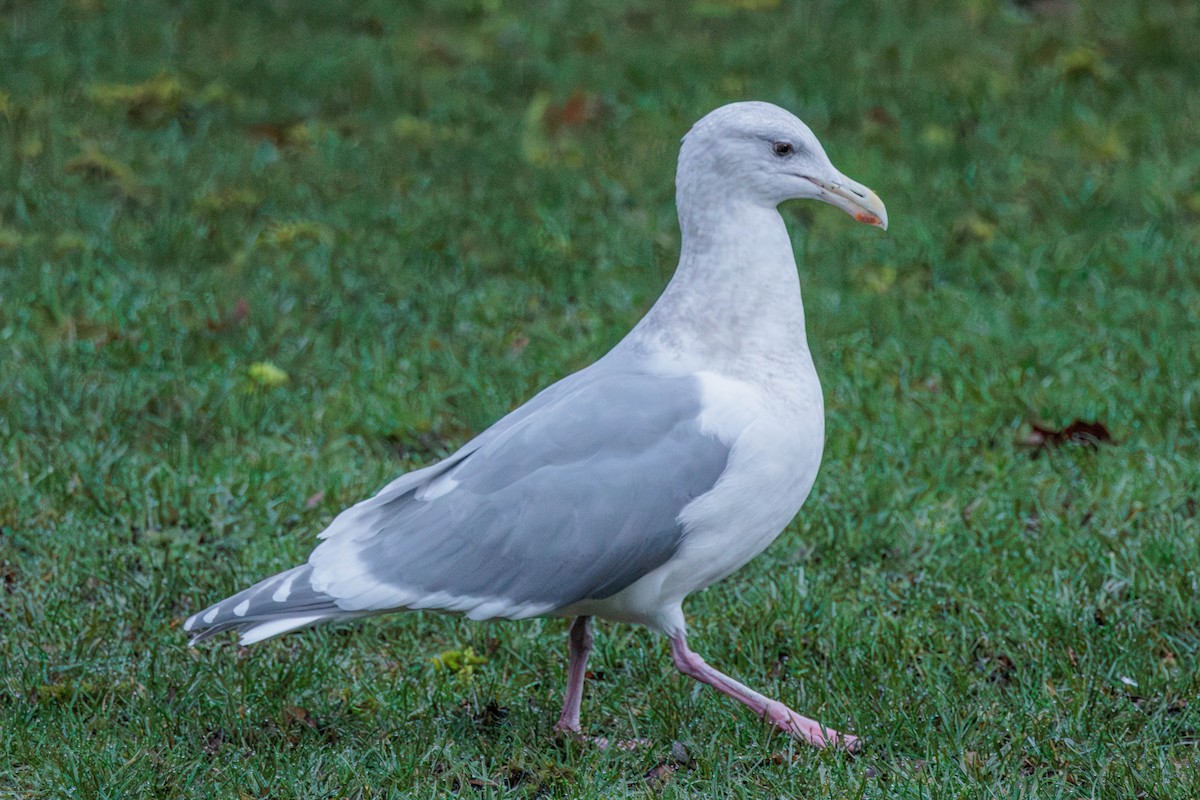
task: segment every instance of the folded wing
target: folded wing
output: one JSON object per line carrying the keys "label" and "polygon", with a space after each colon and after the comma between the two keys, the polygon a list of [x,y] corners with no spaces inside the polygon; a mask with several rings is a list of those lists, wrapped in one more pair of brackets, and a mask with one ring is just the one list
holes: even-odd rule
{"label": "folded wing", "polygon": [[[398,478],[376,496],[345,511],[329,526],[307,565],[269,579],[191,618],[207,626],[250,628],[245,637],[252,641],[326,618],[356,616],[403,608],[432,608],[461,612],[475,619],[532,617],[582,600],[609,597],[672,558],[685,535],[678,516],[687,503],[711,489],[725,468],[730,448],[701,429],[699,384],[694,378],[607,373],[592,368],[556,384],[497,423],[444,462]],[[246,599],[239,617],[230,615]]]}

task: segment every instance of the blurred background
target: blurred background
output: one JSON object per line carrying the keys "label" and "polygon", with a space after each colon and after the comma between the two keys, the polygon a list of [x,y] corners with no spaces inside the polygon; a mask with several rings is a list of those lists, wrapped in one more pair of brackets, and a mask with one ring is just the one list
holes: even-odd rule
{"label": "blurred background", "polygon": [[[1082,796],[1196,797],[1200,391],[1200,6],[1192,2],[676,2],[197,3],[0,1],[0,639],[0,795],[346,797],[452,792],[495,797],[790,792],[810,796],[918,796],[929,787],[979,796],[1071,788]],[[558,621],[479,625],[423,614],[286,638],[243,653],[230,646],[189,650],[178,624],[192,611],[305,556],[332,515],[403,471],[443,456],[544,385],[596,359],[639,319],[669,279],[678,253],[672,182],[679,138],[709,109],[743,98],[777,102],[808,122],[839,169],[879,192],[892,220],[886,235],[819,204],[786,205],[829,413],[825,467],[805,511],[767,555],[690,603],[696,649],[752,685],[766,685],[801,711],[867,737],[867,756],[855,762],[801,750],[674,677],[659,638],[618,625],[603,629],[583,716],[595,733],[650,738],[650,747],[618,755],[550,742],[566,648]]]}

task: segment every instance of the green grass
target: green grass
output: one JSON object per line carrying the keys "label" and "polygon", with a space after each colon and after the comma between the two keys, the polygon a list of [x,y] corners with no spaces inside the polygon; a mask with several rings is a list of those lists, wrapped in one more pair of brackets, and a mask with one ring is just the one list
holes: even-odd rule
{"label": "green grass", "polygon": [[[1200,795],[1200,516],[1200,14],[1195,3],[744,3],[536,3],[197,4],[77,0],[0,4],[0,797],[667,797],[1192,798]],[[679,135],[712,106],[747,97],[775,101],[801,114],[843,171],[879,191],[893,222],[886,235],[815,203],[786,207],[806,292],[810,337],[829,406],[826,461],[806,509],[767,554],[688,603],[694,648],[733,674],[866,741],[859,759],[797,747],[728,702],[674,674],[663,639],[624,625],[601,625],[583,717],[588,732],[651,742],[629,753],[553,741],[565,661],[565,625],[557,620],[483,624],[418,613],[290,636],[243,651],[229,644],[189,649],[179,624],[192,611],[305,556],[332,515],[404,470],[440,457],[542,386],[598,357],[635,322],[668,280],[677,252],[671,180]],[[1116,443],[1032,451],[1021,445],[1031,421],[1061,426],[1077,418],[1104,422]],[[437,654],[470,648],[487,660],[468,671],[438,670]],[[647,782],[676,741],[687,743],[692,763]],[[275,363],[289,379],[272,388],[249,377],[254,363]]]}

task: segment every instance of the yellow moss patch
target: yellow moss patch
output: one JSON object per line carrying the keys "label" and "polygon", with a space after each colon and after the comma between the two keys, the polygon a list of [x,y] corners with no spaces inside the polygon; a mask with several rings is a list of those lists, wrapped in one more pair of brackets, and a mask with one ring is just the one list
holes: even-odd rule
{"label": "yellow moss patch", "polygon": [[247,369],[247,375],[254,384],[264,388],[275,388],[288,382],[289,376],[286,372],[271,362],[264,361],[251,364]]}
{"label": "yellow moss patch", "polygon": [[147,191],[140,183],[132,169],[122,162],[103,153],[93,145],[87,145],[82,153],[68,161],[63,168],[65,173],[79,175],[91,179],[111,183],[125,196],[132,199],[142,199]]}
{"label": "yellow moss patch", "polygon": [[185,86],[180,78],[166,73],[161,73],[149,80],[136,84],[102,83],[89,87],[86,92],[88,99],[105,108],[124,108],[133,122],[150,125],[162,124],[175,115],[181,108],[186,96]]}

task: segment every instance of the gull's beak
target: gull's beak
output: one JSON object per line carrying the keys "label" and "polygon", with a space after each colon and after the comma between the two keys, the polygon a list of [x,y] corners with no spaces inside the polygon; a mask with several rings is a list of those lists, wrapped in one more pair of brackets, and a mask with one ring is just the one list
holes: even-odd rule
{"label": "gull's beak", "polygon": [[820,188],[820,199],[846,212],[861,222],[879,227],[886,230],[888,226],[888,219],[885,206],[875,192],[835,171],[835,177],[831,181],[805,176],[810,181]]}

